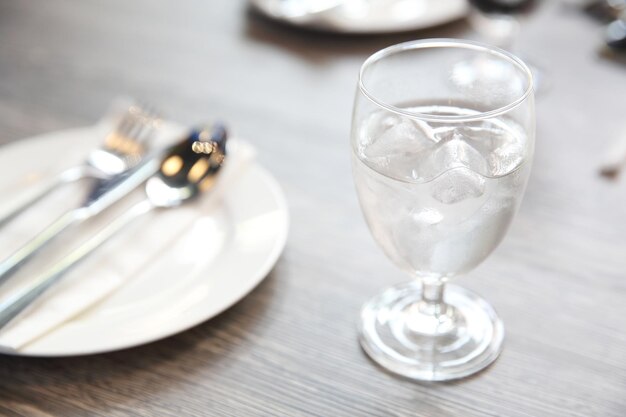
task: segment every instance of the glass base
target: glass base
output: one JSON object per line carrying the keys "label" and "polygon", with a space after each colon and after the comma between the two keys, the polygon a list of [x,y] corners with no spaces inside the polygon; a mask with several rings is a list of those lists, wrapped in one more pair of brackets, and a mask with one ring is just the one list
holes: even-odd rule
{"label": "glass base", "polygon": [[446,286],[444,294],[445,308],[434,315],[423,313],[422,287],[417,281],[391,287],[365,304],[362,310],[359,332],[360,342],[363,348],[372,359],[387,370],[411,379],[423,381],[443,381],[469,376],[485,368],[495,360],[501,351],[504,333],[503,325],[493,308],[483,299],[471,291],[452,285]]}

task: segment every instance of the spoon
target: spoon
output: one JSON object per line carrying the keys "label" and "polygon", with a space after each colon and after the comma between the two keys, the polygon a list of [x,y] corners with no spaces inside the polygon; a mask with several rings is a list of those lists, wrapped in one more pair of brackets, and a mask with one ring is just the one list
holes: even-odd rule
{"label": "spoon", "polygon": [[222,166],[226,151],[227,134],[225,128],[219,124],[210,129],[194,130],[181,142],[173,146],[162,160],[158,172],[148,179],[145,186],[146,198],[132,207],[119,217],[55,264],[25,288],[0,303],[0,329],[7,324],[49,288],[59,281],[67,271],[138,217],[154,209],[176,207],[211,189],[215,183],[216,177]]}

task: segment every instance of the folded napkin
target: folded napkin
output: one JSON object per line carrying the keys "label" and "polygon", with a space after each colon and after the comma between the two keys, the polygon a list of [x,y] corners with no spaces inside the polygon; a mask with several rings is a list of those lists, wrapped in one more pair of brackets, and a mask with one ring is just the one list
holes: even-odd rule
{"label": "folded napkin", "polygon": [[[179,208],[167,209],[156,213],[154,219],[163,218],[164,221],[151,228],[159,230],[142,230],[126,237],[128,247],[135,246],[141,247],[141,251],[123,250],[111,254],[99,247],[91,256],[91,259],[100,257],[107,258],[99,262],[91,262],[88,269],[78,267],[79,271],[69,271],[68,276],[41,297],[8,325],[0,331],[0,351],[9,352],[17,352],[34,341],[52,332],[67,322],[77,319],[91,311],[126,284],[139,273],[136,267],[152,263],[150,257],[158,258],[173,239],[181,239],[181,217],[191,218],[198,215],[197,210],[185,207],[197,203],[193,202]],[[228,145],[227,159],[213,189],[205,195],[200,197],[202,208],[209,208],[219,203],[227,192],[228,188],[234,184],[245,170],[254,160],[255,152],[251,145],[242,140],[230,139]],[[8,256],[5,243],[23,239],[29,224],[23,225],[19,228],[7,232],[13,236],[3,233],[0,243],[0,257]],[[167,211],[178,210],[181,214],[175,219],[167,219]],[[0,292],[0,300],[11,295],[11,289]],[[67,252],[80,243],[76,243],[72,246],[64,248],[55,259]],[[44,259],[49,262],[42,265],[51,265],[52,259]],[[59,205],[59,200],[47,203]],[[31,236],[39,229],[30,230]],[[87,240],[88,236],[82,236],[81,241]],[[135,259],[138,255],[147,259]],[[33,274],[42,271],[41,267]],[[158,231],[158,237],[153,236]],[[18,217],[15,222],[22,220]]]}

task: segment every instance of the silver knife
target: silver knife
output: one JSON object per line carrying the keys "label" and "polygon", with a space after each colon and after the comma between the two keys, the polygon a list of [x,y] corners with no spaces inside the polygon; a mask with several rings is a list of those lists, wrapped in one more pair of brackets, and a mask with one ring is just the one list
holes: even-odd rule
{"label": "silver knife", "polygon": [[30,258],[52,240],[71,226],[75,226],[95,216],[131,192],[158,171],[162,158],[169,148],[154,152],[148,156],[136,167],[112,178],[99,180],[82,205],[69,211],[62,215],[14,253],[0,263],[0,284],[7,280],[12,275]]}

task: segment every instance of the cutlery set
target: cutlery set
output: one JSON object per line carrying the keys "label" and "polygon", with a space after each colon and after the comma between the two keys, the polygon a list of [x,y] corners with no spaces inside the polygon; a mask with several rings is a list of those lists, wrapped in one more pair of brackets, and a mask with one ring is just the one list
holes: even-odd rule
{"label": "cutlery set", "polygon": [[82,164],[64,170],[26,200],[18,204],[0,217],[0,227],[22,212],[31,207],[58,188],[65,184],[71,183],[85,178],[100,179],[106,179],[131,169],[142,160],[149,147],[148,141],[153,135],[160,121],[154,112],[148,107],[142,107],[131,105],[121,117],[112,131],[108,134],[100,147],[92,150]]}
{"label": "cutlery set", "polygon": [[66,212],[19,249],[0,263],[0,284],[6,281],[30,258],[68,228],[76,226],[96,216],[140,186],[145,183],[146,198],[133,206],[109,224],[96,233],[18,291],[0,302],[0,329],[9,323],[44,292],[61,280],[65,273],[139,216],[155,209],[176,207],[211,189],[222,166],[226,153],[227,132],[221,124],[216,124],[210,128],[194,129],[176,143],[163,149],[151,150],[149,145],[159,121],[154,112],[138,106],[130,106],[100,147],[90,152],[84,164],[64,171],[27,201],[10,211],[0,219],[0,226],[5,224],[64,184],[84,178],[92,178],[94,182],[83,204]]}

